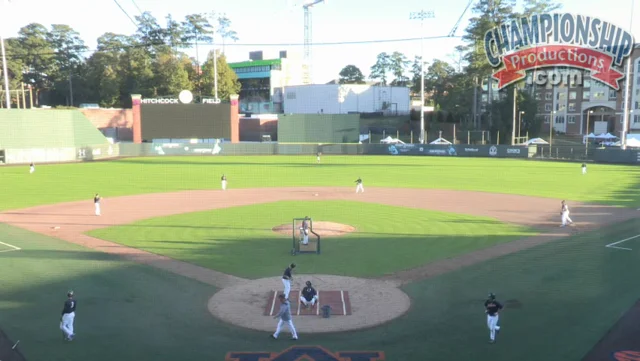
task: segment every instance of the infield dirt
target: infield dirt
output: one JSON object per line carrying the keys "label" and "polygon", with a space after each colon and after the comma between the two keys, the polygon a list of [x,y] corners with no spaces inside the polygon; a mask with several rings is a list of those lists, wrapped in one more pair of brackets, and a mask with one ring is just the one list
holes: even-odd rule
{"label": "infield dirt", "polygon": [[[191,191],[124,196],[111,199],[106,194],[102,201],[103,216],[94,216],[92,200],[42,206],[0,213],[0,222],[8,224],[104,252],[119,255],[125,259],[150,265],[201,281],[219,288],[237,288],[251,281],[148,252],[91,237],[84,233],[96,229],[126,224],[145,219],[199,211],[281,201],[306,201],[339,200],[357,201],[494,218],[503,222],[531,227],[540,231],[539,235],[498,245],[459,256],[434,262],[424,266],[387,275],[378,280],[396,287],[409,282],[431,277],[556,240],[578,232],[584,232],[637,217],[637,210],[601,205],[585,204],[568,200],[577,227],[559,228],[560,200],[513,195],[477,192],[419,189],[368,187],[366,193],[356,194],[353,188],[305,187],[301,188],[285,188]],[[405,310],[391,310],[395,317],[405,312],[407,307],[404,293],[400,292],[398,302]],[[359,280],[352,285],[346,284],[340,286],[346,289],[359,289]],[[238,295],[223,290],[230,298],[219,302],[231,301]],[[363,300],[363,304],[375,304],[375,300]],[[356,311],[348,317],[358,317]],[[306,332],[314,332],[311,326]]]}

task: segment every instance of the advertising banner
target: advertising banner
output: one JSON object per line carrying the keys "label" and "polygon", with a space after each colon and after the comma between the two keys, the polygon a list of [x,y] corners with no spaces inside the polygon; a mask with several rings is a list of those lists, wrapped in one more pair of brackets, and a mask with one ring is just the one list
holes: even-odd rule
{"label": "advertising banner", "polygon": [[528,147],[520,146],[488,145],[427,145],[405,144],[387,145],[387,154],[394,155],[412,155],[435,156],[460,157],[472,157],[521,158],[528,158]]}

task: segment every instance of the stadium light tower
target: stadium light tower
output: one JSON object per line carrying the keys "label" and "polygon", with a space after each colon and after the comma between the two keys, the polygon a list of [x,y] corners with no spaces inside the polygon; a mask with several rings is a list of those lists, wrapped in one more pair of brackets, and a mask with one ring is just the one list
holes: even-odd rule
{"label": "stadium light tower", "polygon": [[[632,80],[631,77],[631,68],[633,65],[631,59],[634,57],[630,54],[627,59],[625,73],[625,89],[623,93],[624,99],[623,104],[624,108],[623,113],[623,128],[621,136],[621,149],[626,150],[626,147],[628,128],[630,120],[630,103],[631,93],[630,84]],[[633,17],[635,1],[633,0],[631,1],[630,18],[630,22],[629,31],[631,31],[633,24]],[[632,49],[633,51],[633,44]]]}
{"label": "stadium light tower", "polygon": [[322,3],[326,3],[326,0],[308,0],[303,3],[304,17],[304,65],[303,84],[311,84],[312,77],[311,74],[311,51],[312,29],[311,7],[317,4]]}
{"label": "stadium light tower", "polygon": [[[0,29],[0,48],[2,57],[3,69],[3,74],[6,96],[5,94],[7,110],[11,108],[11,100],[9,89],[9,82],[6,56],[4,42],[4,38]],[[9,0],[4,0],[3,4],[4,8],[1,14],[6,14],[8,11],[8,6]]]}
{"label": "stadium light tower", "polygon": [[421,64],[420,68],[421,74],[421,84],[420,91],[421,95],[420,116],[420,133],[419,140],[422,145],[425,141],[424,137],[425,133],[424,114],[424,104],[425,100],[424,93],[424,43],[424,19],[434,18],[435,16],[433,11],[426,11],[422,10],[419,12],[410,12],[410,20],[420,20],[421,26]]}

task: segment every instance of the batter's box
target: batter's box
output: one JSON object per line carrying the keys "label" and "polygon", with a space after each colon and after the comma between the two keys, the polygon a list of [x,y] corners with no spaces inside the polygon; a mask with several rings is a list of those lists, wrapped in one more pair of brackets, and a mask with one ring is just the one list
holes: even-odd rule
{"label": "batter's box", "polygon": [[18,247],[7,243],[1,242],[0,243],[0,253],[10,252],[14,251],[18,251],[22,249]]}
{"label": "batter's box", "polygon": [[[321,307],[327,305],[331,306],[331,316],[340,316],[351,315],[351,305],[348,291],[340,290],[341,291],[331,290],[327,290],[317,291],[318,300],[314,307],[307,308],[300,302],[301,294],[301,290],[291,290],[289,297],[291,304],[291,311],[293,316],[319,316],[321,313]],[[278,295],[282,294],[282,291],[274,291],[266,294],[266,304],[264,314],[266,316],[273,316],[278,313],[279,307]]]}

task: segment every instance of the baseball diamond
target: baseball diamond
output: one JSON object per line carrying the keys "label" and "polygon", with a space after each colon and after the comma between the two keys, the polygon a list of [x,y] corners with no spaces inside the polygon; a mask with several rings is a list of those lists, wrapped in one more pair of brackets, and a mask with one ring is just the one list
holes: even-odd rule
{"label": "baseball diamond", "polygon": [[[137,158],[69,165],[40,165],[34,174],[16,167],[1,168],[9,188],[24,194],[68,180],[69,186],[36,198],[0,195],[4,205],[1,214],[0,272],[17,276],[3,279],[8,297],[0,302],[4,314],[0,324],[8,340],[19,341],[19,352],[28,360],[43,360],[53,353],[65,359],[111,360],[115,358],[144,360],[149,347],[169,358],[248,360],[252,357],[348,357],[339,355],[377,355],[387,360],[440,359],[538,360],[543,359],[600,359],[608,353],[622,360],[640,349],[636,341],[611,334],[633,331],[637,296],[629,285],[639,268],[634,258],[639,249],[637,210],[640,200],[631,190],[637,185],[637,169],[619,166],[591,165],[587,176],[573,163],[538,163],[525,161],[419,157],[393,158],[370,156],[324,156],[321,165],[308,156],[202,157]],[[322,240],[322,253],[291,255],[292,220],[308,216]],[[289,341],[286,325],[277,341],[269,338],[278,323],[283,270],[292,263],[288,309],[299,340]],[[51,325],[49,313],[59,312],[68,290],[73,290],[75,321],[71,346],[62,342],[57,325]],[[484,307],[489,292],[501,303],[494,344],[490,344]],[[300,302],[307,281],[316,291],[316,303],[308,306]],[[571,307],[541,311],[533,307],[541,300]],[[219,177],[207,177],[209,173],[226,174],[233,182],[227,190],[220,189]],[[367,184],[366,191],[356,193],[352,184],[360,176]],[[570,212],[573,223],[561,228],[564,209]],[[94,194],[100,194],[101,215],[94,214]],[[558,189],[557,182],[574,182],[574,187]],[[330,306],[330,318],[323,317],[323,306]],[[605,311],[599,305],[605,297],[609,305]],[[97,179],[89,186],[85,179]]]}

